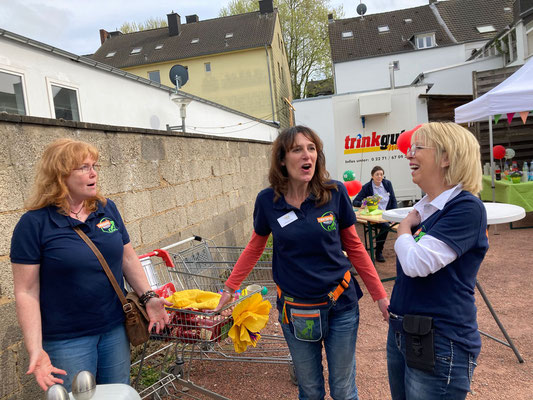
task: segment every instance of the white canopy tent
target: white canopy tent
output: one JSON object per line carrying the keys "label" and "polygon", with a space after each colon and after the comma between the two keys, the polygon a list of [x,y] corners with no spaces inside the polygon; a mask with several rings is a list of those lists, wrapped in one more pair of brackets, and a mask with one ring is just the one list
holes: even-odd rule
{"label": "white canopy tent", "polygon": [[493,196],[494,202],[494,170],[492,120],[495,115],[505,115],[509,113],[517,113],[533,110],[533,57],[529,61],[507,79],[483,95],[466,104],[455,109],[455,123],[462,123],[480,121],[488,119],[489,125],[489,138],[492,182]]}

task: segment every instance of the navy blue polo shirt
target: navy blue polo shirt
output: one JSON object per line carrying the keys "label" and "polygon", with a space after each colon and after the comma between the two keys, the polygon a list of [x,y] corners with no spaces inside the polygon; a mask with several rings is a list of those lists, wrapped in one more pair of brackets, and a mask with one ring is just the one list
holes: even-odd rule
{"label": "navy blue polo shirt", "polygon": [[414,229],[414,235],[419,238],[424,234],[428,234],[442,241],[451,247],[458,256],[454,261],[438,271],[425,277],[412,278],[405,275],[397,258],[397,278],[392,294],[389,308],[391,312],[400,315],[410,314],[432,316],[436,332],[462,346],[466,351],[476,354],[480,352],[481,342],[478,330],[474,292],[477,274],[488,247],[486,209],[479,199],[468,192],[463,191],[447,203],[442,210],[433,214],[419,226]]}
{"label": "navy blue polo shirt", "polygon": [[[340,230],[350,227],[356,220],[346,189],[342,183],[334,181],[339,190],[331,190],[332,199],[326,204],[317,208],[313,195],[309,196],[301,205],[300,210],[288,204],[283,196],[274,203],[274,192],[272,188],[265,189],[257,195],[254,212],[254,229],[257,234],[264,236],[273,234],[273,278],[283,291],[295,297],[306,299],[318,299],[324,297],[341,282],[344,274],[352,265],[343,253],[340,235]],[[353,278],[350,286],[338,300],[339,310],[344,305],[353,305],[362,294],[357,282]]]}
{"label": "navy blue polo shirt", "polygon": [[57,207],[51,206],[27,212],[21,218],[13,232],[10,257],[13,264],[40,264],[40,300],[43,340],[59,340],[103,333],[123,322],[124,316],[119,299],[96,256],[88,246],[71,227],[79,225],[104,256],[119,285],[123,282],[122,264],[124,245],[130,242],[129,236],[115,204],[109,199],[105,207],[99,204],[97,210],[89,215],[85,223],[58,213]]}

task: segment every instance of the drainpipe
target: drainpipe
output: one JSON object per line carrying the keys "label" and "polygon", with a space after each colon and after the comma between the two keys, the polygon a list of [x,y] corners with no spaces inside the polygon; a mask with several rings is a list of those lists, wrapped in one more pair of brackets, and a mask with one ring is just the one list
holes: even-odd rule
{"label": "drainpipe", "polygon": [[394,65],[391,61],[391,63],[389,63],[389,69],[390,79],[390,83],[391,89],[393,89],[395,88],[394,71]]}
{"label": "drainpipe", "polygon": [[269,60],[268,49],[266,43],[265,46],[266,60],[268,75],[271,100],[272,112],[272,120],[274,123],[275,119],[275,113],[273,95],[272,83],[271,78]]}

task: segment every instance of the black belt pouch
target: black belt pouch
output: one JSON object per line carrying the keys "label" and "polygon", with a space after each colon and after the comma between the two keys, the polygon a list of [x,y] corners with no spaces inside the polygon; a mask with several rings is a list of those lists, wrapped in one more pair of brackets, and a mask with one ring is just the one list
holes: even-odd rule
{"label": "black belt pouch", "polygon": [[433,372],[435,364],[434,347],[434,337],[433,320],[431,317],[415,315],[404,315],[403,320],[403,328],[405,336],[406,348],[406,362],[409,367],[429,372]]}

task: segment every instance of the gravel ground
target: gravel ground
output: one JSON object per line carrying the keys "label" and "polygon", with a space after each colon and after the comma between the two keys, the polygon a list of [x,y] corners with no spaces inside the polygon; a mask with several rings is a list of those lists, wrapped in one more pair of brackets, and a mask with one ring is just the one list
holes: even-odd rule
{"label": "gravel ground", "polygon": [[[474,375],[471,394],[466,399],[500,400],[505,399],[533,399],[533,329],[532,325],[533,311],[528,301],[533,292],[532,263],[529,250],[533,248],[533,229],[510,229],[508,224],[491,227],[489,231],[490,248],[480,271],[478,278],[500,319],[525,361],[521,364],[511,349],[482,335],[482,349]],[[190,380],[196,384],[231,399],[297,399],[297,388],[291,382],[287,365],[276,365],[264,363],[221,362],[195,361],[192,365]],[[366,292],[360,303],[361,319],[357,345],[357,382],[361,400],[385,400],[390,399],[387,377],[385,348],[386,344],[387,325],[382,321],[377,307]],[[503,339],[501,332],[480,295],[476,290],[479,326],[482,331]],[[395,272],[393,243],[396,235],[391,234],[385,248],[386,263],[377,264],[377,270],[382,278],[394,276]],[[277,311],[272,311],[268,330],[277,332]],[[533,226],[533,214],[529,214],[527,218],[513,225],[518,226]],[[390,296],[393,282],[387,282],[383,285]],[[210,398],[199,395],[195,398]],[[362,235],[362,229],[357,231]],[[327,394],[326,399],[332,399]]]}

